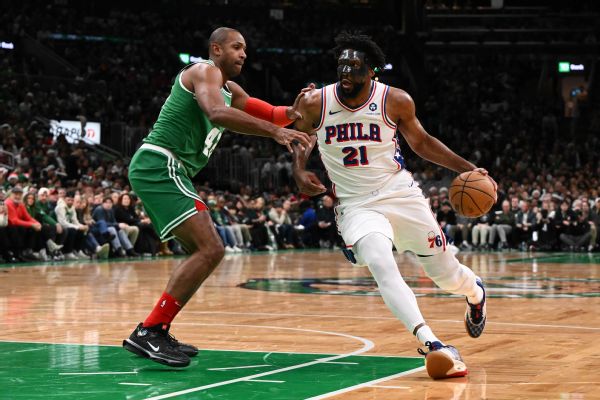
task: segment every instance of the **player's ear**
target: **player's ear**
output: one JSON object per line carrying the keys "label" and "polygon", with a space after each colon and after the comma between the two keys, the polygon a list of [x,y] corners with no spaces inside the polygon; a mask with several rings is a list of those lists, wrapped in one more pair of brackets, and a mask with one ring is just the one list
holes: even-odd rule
{"label": "player's ear", "polygon": [[211,43],[211,47],[212,53],[213,54],[216,56],[220,56],[221,54],[221,47],[216,43]]}

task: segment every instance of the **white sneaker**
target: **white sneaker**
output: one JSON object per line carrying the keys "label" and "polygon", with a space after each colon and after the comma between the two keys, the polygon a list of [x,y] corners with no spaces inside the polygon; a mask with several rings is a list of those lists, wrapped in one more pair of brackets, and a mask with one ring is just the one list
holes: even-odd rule
{"label": "white sneaker", "polygon": [[88,259],[89,257],[86,253],[81,250],[74,252],[74,254],[80,259]]}
{"label": "white sneaker", "polygon": [[234,252],[243,252],[243,250],[237,246],[234,246],[233,249]]}
{"label": "white sneaker", "polygon": [[467,368],[458,351],[455,347],[448,345],[444,345],[440,342],[426,342],[427,350],[418,349],[419,354],[425,356],[425,363],[427,371],[430,377],[434,379],[440,379],[467,376],[468,372]]}
{"label": "white sneaker", "polygon": [[234,252],[234,249],[229,246],[225,246],[225,253],[229,254]]}
{"label": "white sneaker", "polygon": [[46,249],[42,248],[39,253],[40,259],[43,261],[49,261],[50,259],[46,251]]}
{"label": "white sneaker", "polygon": [[51,252],[49,253],[54,253],[55,251],[60,250],[63,248],[63,245],[59,245],[55,243],[52,239],[48,239],[46,243],[49,251]]}
{"label": "white sneaker", "polygon": [[96,249],[96,254],[99,259],[104,259],[108,258],[110,247],[111,246],[107,243],[106,243],[101,246],[98,246]]}
{"label": "white sneaker", "polygon": [[80,259],[72,252],[64,255],[65,259],[65,260],[69,261],[76,260]]}

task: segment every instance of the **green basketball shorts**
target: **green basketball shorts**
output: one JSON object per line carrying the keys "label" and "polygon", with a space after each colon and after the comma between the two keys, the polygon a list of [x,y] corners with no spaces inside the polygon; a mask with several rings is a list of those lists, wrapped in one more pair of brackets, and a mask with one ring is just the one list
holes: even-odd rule
{"label": "green basketball shorts", "polygon": [[196,193],[190,178],[186,174],[182,165],[170,151],[164,148],[150,144],[143,144],[139,150],[134,154],[129,167],[129,180],[133,190],[139,197],[161,240],[166,241],[174,237],[170,232],[186,220],[200,211],[206,211],[207,207]]}

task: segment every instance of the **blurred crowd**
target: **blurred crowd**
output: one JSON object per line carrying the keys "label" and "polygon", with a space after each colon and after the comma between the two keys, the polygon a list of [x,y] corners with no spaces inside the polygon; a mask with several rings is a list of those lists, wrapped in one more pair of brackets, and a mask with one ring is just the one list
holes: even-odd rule
{"label": "blurred crowd", "polygon": [[502,250],[545,251],[594,252],[598,247],[598,229],[600,225],[600,197],[589,198],[586,194],[573,199],[559,191],[542,193],[539,189],[534,189],[531,194],[526,191],[502,190],[498,192],[499,198],[495,208],[479,218],[467,218],[454,211],[448,198],[448,189],[444,187],[439,188],[432,186],[429,190],[429,197],[431,206],[443,231],[450,242],[464,250],[476,251]]}
{"label": "blurred crowd", "polygon": [[[0,166],[0,241],[1,257],[6,261],[96,257],[118,257],[183,253],[177,242],[159,243],[141,204],[128,185],[126,160],[102,156],[86,143],[69,143],[64,136],[52,136],[43,118],[99,120],[103,123],[119,121],[147,130],[155,120],[172,84],[172,77],[182,65],[178,54],[205,55],[207,35],[218,25],[238,27],[247,38],[249,58],[239,82],[254,96],[265,98],[275,104],[289,104],[307,82],[327,83],[335,80],[335,65],[329,50],[333,45],[331,35],[322,32],[337,15],[288,16],[282,20],[262,9],[270,23],[259,25],[241,15],[205,20],[216,8],[206,7],[204,16],[155,11],[99,10],[48,3],[41,14],[32,4],[3,2],[10,9],[0,16],[0,38],[35,39],[68,62],[75,70],[73,78],[49,78],[45,63],[16,51],[1,50],[0,67]],[[400,143],[409,168],[428,196],[448,237],[464,249],[485,248],[593,251],[597,246],[600,162],[599,120],[574,132],[555,82],[540,86],[539,81],[544,65],[541,58],[528,54],[459,55],[426,55],[423,85],[413,97],[418,98],[417,115],[427,130],[462,156],[487,169],[499,184],[499,200],[490,214],[473,221],[455,215],[447,202],[448,171],[416,157],[406,143]],[[336,231],[332,195],[310,200],[298,194],[291,175],[291,159],[272,141],[228,133],[222,138],[215,155],[226,148],[238,160],[266,159],[258,171],[261,188],[239,184],[226,190],[211,186],[209,176],[196,179],[199,194],[204,198],[228,252],[315,247],[335,248],[343,245]],[[364,27],[384,49],[396,70],[381,75],[381,80],[407,81],[391,74],[401,74],[401,46],[394,45],[397,32],[384,23],[377,30]],[[308,165],[326,179],[319,157],[314,155]],[[354,25],[350,14],[335,30]]]}
{"label": "blurred crowd", "polygon": [[[27,177],[9,173],[4,167],[0,169],[0,263],[7,262],[74,260],[94,258],[116,258],[186,254],[177,241],[160,242],[140,199],[125,185],[121,191],[110,185],[104,186],[78,182],[78,186],[66,188],[61,186],[39,187]],[[228,193],[198,186],[198,193],[207,205],[216,230],[222,238],[226,253],[249,251],[271,251],[280,249],[320,248],[339,249],[343,245],[335,223],[334,199],[327,195],[315,200],[296,195],[282,196],[267,193],[256,195]],[[252,193],[251,189],[243,188],[242,193]]]}

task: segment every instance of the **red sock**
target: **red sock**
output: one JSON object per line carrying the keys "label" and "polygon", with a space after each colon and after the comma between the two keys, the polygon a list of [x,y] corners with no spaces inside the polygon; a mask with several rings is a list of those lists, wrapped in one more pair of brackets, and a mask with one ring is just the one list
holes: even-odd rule
{"label": "red sock", "polygon": [[143,327],[147,327],[154,326],[158,324],[164,324],[169,325],[181,309],[182,307],[178,301],[168,293],[164,292],[152,311],[143,323]]}

